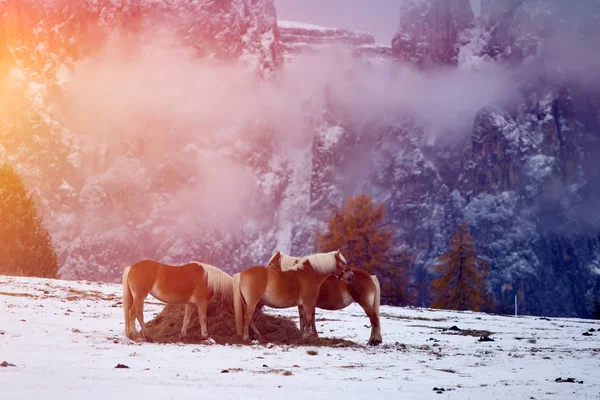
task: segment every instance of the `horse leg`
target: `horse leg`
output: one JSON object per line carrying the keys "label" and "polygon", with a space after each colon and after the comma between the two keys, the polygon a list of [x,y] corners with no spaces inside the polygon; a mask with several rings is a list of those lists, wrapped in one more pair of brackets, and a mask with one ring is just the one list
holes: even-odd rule
{"label": "horse leg", "polygon": [[[253,315],[257,305],[258,301],[254,302],[255,301],[251,302],[247,302],[247,306],[244,315],[243,336],[242,340],[247,341],[250,339],[249,330],[249,326],[253,323],[252,318],[253,320]],[[254,330],[258,331],[255,326],[253,329]]]}
{"label": "horse leg", "polygon": [[187,335],[187,331],[191,318],[194,308],[192,305],[186,303],[185,308],[183,323],[182,328],[180,335],[182,339]]}
{"label": "horse leg", "polygon": [[316,306],[314,309],[313,307],[312,325],[313,332],[315,337],[318,337],[318,334],[316,326]]}
{"label": "horse leg", "polygon": [[198,315],[199,313],[199,318],[201,329],[201,338],[204,339],[208,338],[207,325],[207,316],[208,300],[206,299],[202,299],[197,303]]}
{"label": "horse leg", "polygon": [[150,333],[145,325],[143,311],[143,301],[137,316],[138,321],[140,324],[141,328],[142,336],[147,340],[151,339]]}
{"label": "horse leg", "polygon": [[362,307],[366,314],[369,318],[371,323],[371,334],[367,345],[378,345],[382,343],[382,338],[381,334],[380,321],[379,317],[375,311],[373,307],[365,306],[361,304]]}
{"label": "horse leg", "polygon": [[299,321],[300,331],[303,332],[305,324],[303,306],[299,304],[298,309],[299,317]]}
{"label": "horse leg", "polygon": [[[143,296],[139,293],[133,292],[133,301],[130,309],[129,310],[129,319],[130,325],[128,330],[132,337],[130,338],[134,338],[138,335],[135,327],[135,323],[136,319],[139,319],[139,314],[143,312],[143,308],[144,300],[146,296]],[[145,339],[144,333],[146,333],[142,327],[142,337]]]}
{"label": "horse leg", "polygon": [[304,328],[302,332],[303,339],[311,336],[316,336],[316,328],[314,322],[315,309],[314,305],[308,305],[304,304],[303,308],[305,321],[304,322]]}
{"label": "horse leg", "polygon": [[255,324],[254,319],[252,319],[250,323],[250,329],[252,330],[254,338],[257,340],[259,340],[261,339],[261,335],[259,330],[258,329]]}

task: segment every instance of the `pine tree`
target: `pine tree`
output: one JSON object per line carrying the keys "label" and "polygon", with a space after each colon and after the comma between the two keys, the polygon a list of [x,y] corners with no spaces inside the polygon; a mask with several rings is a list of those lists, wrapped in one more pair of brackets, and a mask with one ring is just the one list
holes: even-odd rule
{"label": "pine tree", "polygon": [[407,252],[394,252],[392,232],[384,227],[385,210],[383,204],[375,205],[369,197],[363,194],[350,198],[341,210],[334,210],[328,222],[328,228],[326,232],[317,234],[317,251],[324,252],[340,249],[352,268],[358,268],[375,275],[380,279],[382,294],[382,302],[393,304],[404,304],[408,302],[406,292],[408,285],[408,265],[411,259]]}
{"label": "pine tree", "polygon": [[43,228],[41,218],[37,216],[37,210],[31,195],[27,191],[21,178],[8,164],[0,165],[0,274],[7,275],[47,277],[56,277],[58,268],[56,255],[53,249],[49,233]]}
{"label": "pine tree", "polygon": [[433,281],[433,298],[432,307],[457,310],[469,310],[478,311],[490,309],[492,305],[492,299],[487,288],[486,280],[489,275],[489,265],[487,261],[479,256],[473,244],[473,239],[470,234],[466,223],[461,223],[450,241],[451,250],[438,258],[439,264],[434,268],[442,275]]}

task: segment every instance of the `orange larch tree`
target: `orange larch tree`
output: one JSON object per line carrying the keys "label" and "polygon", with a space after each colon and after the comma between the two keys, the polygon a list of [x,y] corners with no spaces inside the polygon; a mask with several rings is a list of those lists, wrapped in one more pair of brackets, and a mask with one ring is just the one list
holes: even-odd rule
{"label": "orange larch tree", "polygon": [[451,249],[438,258],[439,264],[434,268],[441,275],[432,282],[433,288],[433,297],[432,308],[438,308],[458,310],[469,310],[478,311],[490,309],[493,305],[493,301],[487,287],[487,279],[489,275],[489,263],[479,256],[466,223],[461,223],[456,232],[450,240]]}
{"label": "orange larch tree", "polygon": [[346,204],[339,210],[334,210],[328,222],[328,227],[325,233],[317,233],[317,250],[325,252],[340,249],[353,269],[355,267],[379,276],[381,282],[382,302],[390,304],[404,304],[408,302],[406,292],[408,284],[408,266],[411,260],[410,256],[407,251],[395,252],[392,233],[384,224],[385,210],[383,204],[375,205],[369,196],[363,194],[349,198]]}

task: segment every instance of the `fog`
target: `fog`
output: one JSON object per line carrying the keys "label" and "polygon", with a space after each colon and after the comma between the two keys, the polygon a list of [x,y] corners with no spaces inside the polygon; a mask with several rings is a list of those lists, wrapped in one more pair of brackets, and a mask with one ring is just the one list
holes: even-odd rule
{"label": "fog", "polygon": [[[531,74],[560,72],[566,78],[579,80],[583,86],[598,85],[598,56],[592,50],[594,45],[567,34],[558,34],[553,39],[552,51],[537,61],[514,67],[501,67],[489,62],[476,71],[445,67],[424,71],[392,61],[371,65],[357,62],[350,50],[342,47],[301,57],[281,71],[274,80],[262,81],[237,63],[203,61],[187,50],[159,40],[133,52],[125,39],[115,36],[106,47],[75,64],[73,70],[63,75],[62,94],[55,106],[65,126],[77,134],[85,180],[83,189],[91,185],[110,184],[107,174],[113,179],[123,173],[122,185],[127,195],[140,197],[147,192],[156,194],[166,187],[170,189],[168,199],[149,196],[134,204],[149,217],[173,222],[176,227],[193,233],[200,229],[228,232],[238,231],[246,218],[263,219],[268,198],[249,162],[253,152],[271,152],[258,161],[263,163],[282,162],[300,153],[311,151],[314,129],[320,121],[325,103],[333,101],[346,124],[358,124],[367,119],[381,119],[392,124],[402,116],[411,116],[421,123],[431,144],[441,137],[461,139],[469,137],[476,113],[484,106],[504,108],[515,104],[522,82]],[[133,157],[140,162],[135,166],[122,162],[122,157]],[[132,210],[126,209],[117,224],[127,219]],[[127,183],[133,167],[135,183]],[[256,143],[266,143],[272,148],[266,149]],[[84,200],[81,207],[90,209]],[[103,223],[105,214],[98,213]]]}

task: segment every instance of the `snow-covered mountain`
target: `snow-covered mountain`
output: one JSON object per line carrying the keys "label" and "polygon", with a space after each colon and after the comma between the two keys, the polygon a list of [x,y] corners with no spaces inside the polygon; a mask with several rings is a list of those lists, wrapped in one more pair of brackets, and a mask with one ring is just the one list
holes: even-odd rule
{"label": "snow-covered mountain", "polygon": [[329,48],[337,46],[343,46],[350,47],[357,56],[372,59],[382,58],[387,59],[391,58],[391,47],[376,42],[373,36],[364,32],[339,28],[325,27],[293,21],[279,20],[278,25],[283,52],[286,59],[292,59],[299,54],[310,52],[314,52],[323,51]]}
{"label": "snow-covered mountain", "polygon": [[116,280],[123,266],[145,257],[175,263],[196,259],[233,271],[265,262],[276,248],[295,255],[314,251],[314,234],[332,210],[350,194],[365,192],[386,204],[398,246],[405,246],[417,254],[411,278],[419,289],[417,301],[427,304],[429,268],[444,250],[459,221],[467,219],[479,246],[491,262],[493,288],[500,310],[511,308],[516,293],[525,313],[587,316],[600,295],[600,220],[597,215],[600,173],[593,159],[600,149],[600,84],[597,73],[598,3],[554,0],[482,1],[482,14],[474,18],[469,1],[403,1],[399,29],[390,46],[377,45],[369,34],[277,20],[273,1],[143,1],[7,1],[1,2],[0,62],[3,96],[0,118],[0,158],[14,165],[34,192],[61,259],[61,277]]}
{"label": "snow-covered mountain", "polygon": [[[508,304],[516,293],[529,311],[560,315],[587,315],[598,298],[600,279],[597,268],[600,251],[599,219],[596,213],[600,171],[591,160],[600,150],[600,87],[596,71],[600,64],[593,45],[600,38],[596,22],[600,15],[600,6],[597,2],[531,1],[483,1],[481,16],[470,22],[468,1],[460,8],[456,2],[406,1],[401,12],[410,22],[401,26],[393,45],[395,55],[420,67],[455,65],[461,70],[495,69],[497,76],[484,82],[489,85],[499,82],[514,86],[518,95],[502,106],[482,107],[474,119],[472,132],[459,147],[456,140],[434,145],[429,151],[427,167],[390,166],[401,179],[392,185],[398,198],[391,211],[399,225],[410,227],[399,231],[420,253],[425,266],[443,249],[457,219],[466,219],[492,264],[494,289],[499,304]],[[381,188],[389,188],[390,180],[383,178]],[[424,152],[429,148],[420,144],[418,148]],[[460,98],[460,92],[447,94]]]}

